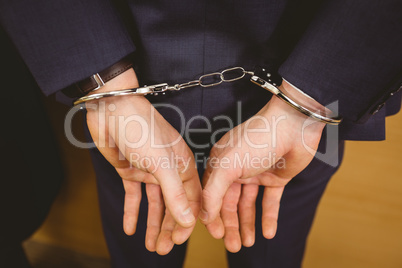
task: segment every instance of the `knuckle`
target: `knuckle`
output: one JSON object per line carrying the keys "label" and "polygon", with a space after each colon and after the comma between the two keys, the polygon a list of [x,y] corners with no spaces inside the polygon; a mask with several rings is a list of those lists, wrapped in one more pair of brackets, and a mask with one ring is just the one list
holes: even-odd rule
{"label": "knuckle", "polygon": [[256,195],[253,194],[255,193],[246,193],[242,194],[240,202],[239,201],[239,206],[242,207],[253,207],[255,204],[256,199]]}
{"label": "knuckle", "polygon": [[[218,201],[221,201],[222,199],[222,198],[218,196],[213,194],[210,190],[206,189],[204,189],[202,193],[202,200],[204,200],[208,203],[206,204],[215,205],[216,205]],[[204,203],[205,205],[205,202]],[[212,202],[214,203],[211,203]]]}
{"label": "knuckle", "polygon": [[217,147],[219,146],[216,142],[212,147],[210,151],[210,157],[217,157],[219,148]]}
{"label": "knuckle", "polygon": [[177,157],[176,162],[176,168],[179,174],[185,173],[189,167],[188,163],[190,162],[192,157],[190,156],[186,157]]}
{"label": "knuckle", "polygon": [[126,168],[115,168],[117,172],[122,179],[128,179],[131,177],[127,176],[130,174],[128,173]]}
{"label": "knuckle", "polygon": [[202,193],[202,196],[203,200],[210,200],[212,196],[209,190],[208,189],[204,189]]}
{"label": "knuckle", "polygon": [[186,193],[184,189],[180,189],[176,194],[175,192],[174,198],[178,200],[185,199],[187,199],[187,197]]}
{"label": "knuckle", "polygon": [[222,206],[222,210],[227,211],[225,212],[236,213],[238,210],[237,203],[229,202],[224,202]]}

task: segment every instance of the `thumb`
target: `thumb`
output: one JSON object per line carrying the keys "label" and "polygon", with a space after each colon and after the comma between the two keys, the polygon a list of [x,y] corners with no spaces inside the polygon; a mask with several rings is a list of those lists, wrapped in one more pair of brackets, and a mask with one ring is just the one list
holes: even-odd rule
{"label": "thumb", "polygon": [[213,168],[208,167],[204,174],[203,179],[205,185],[203,190],[202,201],[202,207],[199,217],[203,224],[210,224],[219,216],[222,205],[223,199],[227,191],[232,184],[238,177],[235,173],[233,169]]}
{"label": "thumb", "polygon": [[160,168],[153,174],[159,182],[163,195],[166,207],[170,212],[177,223],[183,227],[187,228],[193,226],[195,223],[195,218],[192,210],[189,203],[185,189],[184,189],[182,181],[176,169],[164,169]]}

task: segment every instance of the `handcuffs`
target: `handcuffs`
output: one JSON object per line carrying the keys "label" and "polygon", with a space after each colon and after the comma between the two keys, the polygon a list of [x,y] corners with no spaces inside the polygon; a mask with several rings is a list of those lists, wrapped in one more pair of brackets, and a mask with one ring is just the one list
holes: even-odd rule
{"label": "handcuffs", "polygon": [[[164,83],[135,88],[118,90],[107,92],[97,93],[81,97],[74,102],[74,105],[78,105],[89,101],[102,99],[107,97],[135,95],[139,96],[164,94],[169,91],[180,91],[181,89],[199,86],[204,87],[209,87],[216,86],[224,82],[232,82],[243,78],[246,74],[251,76],[250,81],[259,86],[267,90],[280,99],[298,111],[316,120],[327,124],[336,125],[340,124],[342,120],[342,117],[336,115],[328,109],[318,111],[300,103],[283,92],[271,78],[271,74],[262,68],[257,71],[247,71],[241,67],[232,67],[224,70],[220,72],[216,72],[202,75],[199,79],[180,84],[171,85]],[[256,73],[265,73],[264,78],[260,77],[264,75],[256,75]],[[303,94],[314,100],[304,93]]]}

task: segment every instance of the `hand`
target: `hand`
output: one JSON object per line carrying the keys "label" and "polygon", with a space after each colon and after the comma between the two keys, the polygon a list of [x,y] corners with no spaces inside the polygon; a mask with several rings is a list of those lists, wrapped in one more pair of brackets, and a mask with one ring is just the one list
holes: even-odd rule
{"label": "hand", "polygon": [[[178,132],[159,114],[144,96],[124,96],[107,98],[87,103],[87,123],[92,137],[99,150],[121,176],[125,191],[125,196],[123,226],[126,234],[130,235],[135,234],[141,197],[141,182],[146,183],[146,191],[149,203],[146,236],[145,244],[148,250],[157,252],[162,255],[169,253],[174,244],[181,244],[187,240],[194,228],[200,207],[201,195],[201,187],[192,152]],[[134,71],[130,69],[107,83],[96,93],[127,88],[138,87],[138,82]]]}
{"label": "hand", "polygon": [[[325,123],[311,121],[305,125],[308,118],[274,96],[255,116],[228,132],[215,144],[211,151],[208,165],[203,177],[203,197],[200,218],[214,238],[224,238],[225,247],[231,252],[238,252],[242,245],[248,247],[253,246],[255,239],[255,204],[260,184],[265,186],[262,203],[262,227],[264,237],[269,239],[274,237],[276,232],[280,201],[285,185],[308,165],[313,158],[311,151],[317,149]],[[288,92],[292,90],[291,86],[284,81],[284,86]],[[306,149],[305,145],[311,148]]]}

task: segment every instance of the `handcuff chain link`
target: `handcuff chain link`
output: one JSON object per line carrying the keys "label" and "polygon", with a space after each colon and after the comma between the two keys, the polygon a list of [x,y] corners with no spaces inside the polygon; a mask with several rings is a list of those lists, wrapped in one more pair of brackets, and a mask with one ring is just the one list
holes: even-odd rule
{"label": "handcuff chain link", "polygon": [[241,67],[235,67],[229,68],[224,70],[220,72],[217,72],[201,75],[198,80],[189,81],[188,83],[177,84],[173,86],[169,86],[167,90],[180,90],[186,88],[194,87],[198,86],[205,87],[211,87],[216,86],[224,82],[233,82],[241,79],[247,74],[253,75],[254,73],[246,70]]}

